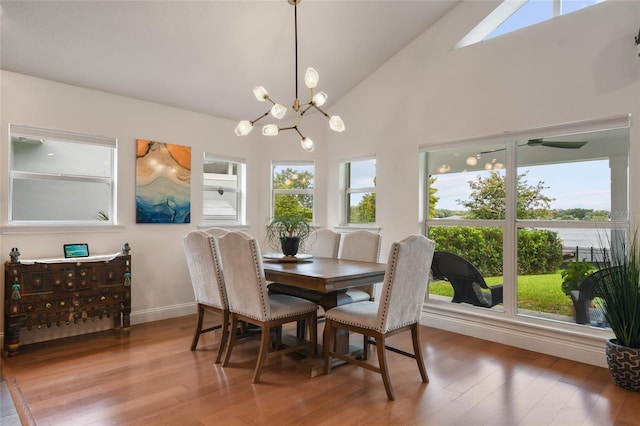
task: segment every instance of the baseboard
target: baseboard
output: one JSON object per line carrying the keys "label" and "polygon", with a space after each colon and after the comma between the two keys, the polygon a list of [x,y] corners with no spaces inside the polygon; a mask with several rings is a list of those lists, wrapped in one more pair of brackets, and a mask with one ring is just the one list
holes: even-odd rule
{"label": "baseboard", "polygon": [[131,325],[139,324],[182,316],[194,314],[197,313],[196,302],[187,303],[167,306],[145,310],[141,310],[132,312],[130,317]]}
{"label": "baseboard", "polygon": [[544,322],[525,318],[509,319],[502,317],[481,315],[479,313],[429,307],[425,305],[421,318],[421,324],[432,327],[486,340],[575,361],[606,368],[605,347],[605,340],[611,336],[606,332],[589,327],[572,327],[575,329],[562,329],[560,325],[552,324],[545,324]]}

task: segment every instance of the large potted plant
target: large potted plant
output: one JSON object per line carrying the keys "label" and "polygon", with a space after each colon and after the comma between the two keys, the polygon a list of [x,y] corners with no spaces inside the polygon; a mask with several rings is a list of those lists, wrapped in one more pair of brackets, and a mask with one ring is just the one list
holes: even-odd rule
{"label": "large potted plant", "polygon": [[306,218],[302,215],[291,214],[278,216],[273,217],[267,226],[266,231],[266,236],[269,246],[276,250],[281,250],[285,256],[295,256],[301,243],[308,237],[312,230],[310,225]]}
{"label": "large potted plant", "polygon": [[640,247],[638,243],[636,229],[629,243],[617,242],[609,244],[611,248],[610,252],[604,251],[604,267],[608,268],[607,273],[603,274],[594,283],[595,294],[601,298],[603,314],[616,337],[606,342],[606,356],[609,369],[616,384],[629,390],[640,391]]}

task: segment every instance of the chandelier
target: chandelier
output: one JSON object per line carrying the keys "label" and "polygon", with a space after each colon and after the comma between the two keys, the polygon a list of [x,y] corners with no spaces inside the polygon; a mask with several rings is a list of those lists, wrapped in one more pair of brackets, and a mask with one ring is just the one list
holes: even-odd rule
{"label": "chandelier", "polygon": [[[302,133],[298,126],[304,116],[312,107],[329,119],[329,125],[331,129],[337,132],[342,132],[346,129],[342,120],[338,115],[330,116],[323,110],[320,107],[324,105],[329,96],[324,92],[318,92],[314,94],[314,89],[318,85],[319,76],[318,72],[312,68],[307,68],[305,75],[305,84],[309,89],[309,102],[305,104],[301,105],[298,97],[298,46],[297,23],[297,6],[301,0],[288,0],[288,3],[294,7],[295,49],[295,99],[291,108],[299,115],[294,125],[287,127],[280,127],[275,124],[268,124],[262,127],[262,134],[266,136],[276,136],[280,131],[291,130],[295,130],[301,138],[301,147],[311,153],[315,147],[313,141]],[[275,102],[270,98],[266,89],[262,86],[256,86],[253,90],[254,95],[259,102],[269,101],[272,104],[266,112],[254,120],[242,120],[235,129],[236,136],[244,136],[250,133],[255,123],[270,114],[274,119],[281,120],[286,115],[287,107]]]}

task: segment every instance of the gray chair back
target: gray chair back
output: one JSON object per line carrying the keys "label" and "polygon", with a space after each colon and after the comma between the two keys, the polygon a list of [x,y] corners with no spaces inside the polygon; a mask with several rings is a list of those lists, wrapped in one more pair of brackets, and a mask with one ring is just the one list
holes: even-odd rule
{"label": "gray chair back", "polygon": [[221,267],[219,250],[217,245],[216,238],[203,231],[192,231],[183,238],[184,249],[185,253],[190,277],[195,296],[196,302],[222,309],[226,309],[228,305],[224,279]]}
{"label": "gray chair back", "polygon": [[312,254],[314,257],[337,258],[341,238],[341,234],[328,229],[320,229],[312,232],[306,240],[304,248],[304,253]]}
{"label": "gray chair back", "polygon": [[229,230],[222,228],[217,227],[214,227],[203,230],[210,235],[217,237],[220,237],[224,235],[229,232]]}
{"label": "gray chair back", "polygon": [[228,233],[217,239],[224,273],[230,311],[261,321],[266,321],[270,316],[270,307],[267,287],[264,274],[262,256],[258,242],[255,238],[243,232],[237,231]]}
{"label": "gray chair back", "polygon": [[385,333],[393,330],[419,321],[427,288],[433,255],[435,248],[435,242],[421,235],[416,234],[408,237],[399,242],[393,243],[390,252],[378,310],[377,323],[378,331]]}
{"label": "gray chair back", "polygon": [[358,261],[377,262],[379,258],[381,243],[381,235],[365,230],[359,230],[344,234],[341,238],[341,244],[339,258],[341,259]]}

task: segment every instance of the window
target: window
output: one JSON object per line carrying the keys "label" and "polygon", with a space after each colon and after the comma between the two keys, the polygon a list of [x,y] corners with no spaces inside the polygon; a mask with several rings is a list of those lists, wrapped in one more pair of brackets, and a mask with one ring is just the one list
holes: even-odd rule
{"label": "window", "polygon": [[455,48],[464,47],[485,40],[489,39],[533,25],[599,3],[606,0],[505,0],[459,42]]}
{"label": "window", "polygon": [[375,223],[376,219],[376,194],[375,190],[376,180],[376,160],[374,158],[348,162],[343,164],[345,180],[345,204],[346,206],[345,219],[346,224],[366,224]]}
{"label": "window", "polygon": [[[573,269],[573,262],[585,260],[595,271],[608,242],[627,236],[629,224],[629,117],[623,116],[598,121],[546,128],[539,133],[527,132],[503,142],[499,137],[446,145],[440,150],[432,148],[424,154],[426,174],[423,189],[425,196],[423,214],[428,236],[436,241],[436,250],[453,252],[466,258],[483,273],[488,285],[503,284],[515,291],[517,304],[511,311],[499,305],[491,309],[513,312],[517,315],[576,324],[572,300],[563,285],[563,272]],[[453,291],[451,285],[445,282],[430,283],[428,297],[434,303],[452,301]]]}
{"label": "window", "polygon": [[289,162],[287,163],[272,163],[272,213],[274,216],[291,215],[303,215],[309,222],[313,222],[315,167],[313,163],[306,162],[294,163]]}
{"label": "window", "polygon": [[115,186],[116,152],[117,140],[113,138],[87,135],[15,125],[10,125],[9,206],[9,222],[15,224],[83,222],[98,224],[116,224],[115,211]]}
{"label": "window", "polygon": [[239,224],[244,223],[245,213],[245,164],[244,160],[227,159],[205,153],[203,165],[203,221],[208,222],[227,222]]}

